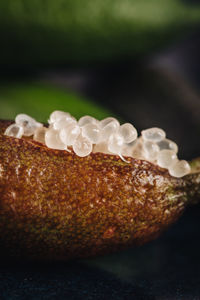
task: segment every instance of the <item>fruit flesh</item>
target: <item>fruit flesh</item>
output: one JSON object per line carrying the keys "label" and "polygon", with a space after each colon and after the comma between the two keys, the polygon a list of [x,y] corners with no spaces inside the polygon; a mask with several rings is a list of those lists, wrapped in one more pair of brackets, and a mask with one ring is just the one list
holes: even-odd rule
{"label": "fruit flesh", "polygon": [[175,178],[169,175],[168,171],[143,160],[139,160],[131,158],[126,158],[130,163],[123,162],[118,156],[99,153],[92,153],[88,156],[82,158],[71,152],[50,149],[43,145],[28,138],[17,139],[5,136],[3,132],[10,122],[0,122],[0,237],[1,251],[15,258],[24,257],[34,259],[66,260],[77,257],[85,257],[103,254],[123,249],[129,246],[140,245],[156,237],[181,215],[187,203],[187,191],[185,182],[183,178]]}
{"label": "fruit flesh", "polygon": [[[105,151],[100,151],[102,152],[112,154],[118,155],[121,159],[127,162],[122,156],[128,152],[128,156],[135,158],[147,160],[169,170],[170,175],[176,177],[183,177],[191,172],[191,168],[188,162],[184,160],[178,160],[177,154],[178,146],[173,142],[166,139],[166,134],[162,129],[154,127],[142,131],[142,136],[137,138],[138,134],[137,131],[132,124],[126,123],[120,126],[120,123],[112,117],[100,121],[92,117],[87,115],[83,117],[78,121],[68,113],[59,110],[52,112],[48,121],[49,125],[48,129],[31,117],[25,114],[18,114],[15,119],[16,124],[10,125],[4,132],[5,135],[17,138],[21,138],[25,136],[33,136],[33,139],[44,144],[49,148],[53,149],[71,151],[67,148],[71,146],[76,155],[83,157],[87,156],[95,149],[95,152],[99,152],[95,148],[99,148],[99,144],[106,143]],[[43,129],[42,140],[38,138],[36,133],[38,129]],[[140,149],[138,155],[134,156],[134,152]],[[167,149],[171,146],[176,148],[172,150]],[[160,143],[162,143],[161,147],[165,148],[160,150]]]}

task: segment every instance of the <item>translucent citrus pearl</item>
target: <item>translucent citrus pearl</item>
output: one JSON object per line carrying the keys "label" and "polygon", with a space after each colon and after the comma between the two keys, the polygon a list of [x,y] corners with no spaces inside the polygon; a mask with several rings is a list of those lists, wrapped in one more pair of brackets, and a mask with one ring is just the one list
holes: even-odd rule
{"label": "translucent citrus pearl", "polygon": [[133,148],[134,150],[138,141],[138,139],[134,140],[133,142],[129,143],[127,143],[123,144],[122,151],[122,155],[133,157]]}
{"label": "translucent citrus pearl", "polygon": [[117,155],[124,161],[128,163],[128,161],[126,161],[122,155],[122,151],[124,143],[123,142],[123,138],[118,134],[116,133],[111,135],[108,141],[108,150],[112,153]]}
{"label": "translucent citrus pearl", "polygon": [[133,125],[129,123],[124,123],[126,124],[121,125],[118,132],[120,136],[121,135],[123,137],[124,143],[130,143],[134,141],[137,137],[137,131]]}
{"label": "translucent citrus pearl", "polygon": [[97,124],[98,122],[99,121],[94,118],[90,116],[86,115],[86,116],[81,117],[78,122],[78,125],[81,127],[85,126],[87,124]]}
{"label": "translucent citrus pearl", "polygon": [[158,145],[150,141],[147,141],[147,140],[143,142],[143,146],[145,158],[148,160],[153,161],[156,159],[159,152],[159,148]]}
{"label": "translucent citrus pearl", "polygon": [[184,176],[190,173],[191,169],[191,168],[187,161],[183,160],[175,162],[175,164],[171,165],[169,169],[169,172],[171,176],[177,177],[179,178]]}
{"label": "translucent citrus pearl", "polygon": [[116,154],[121,154],[122,149],[124,142],[123,144],[123,139],[120,135],[116,134],[112,134],[109,139],[108,144],[108,150],[113,153]]}
{"label": "translucent citrus pearl", "polygon": [[82,135],[86,137],[94,144],[98,143],[98,142],[100,138],[100,129],[98,125],[89,123],[85,125],[82,128]]}
{"label": "translucent citrus pearl", "polygon": [[57,121],[52,124],[54,129],[56,130],[60,130],[68,126],[73,123],[75,124],[77,123],[76,119],[70,116],[66,116],[68,117],[61,118],[61,119]]}
{"label": "translucent citrus pearl", "polygon": [[17,138],[21,138],[23,136],[24,132],[24,130],[22,126],[15,124],[10,125],[5,131],[4,134],[11,137]]}
{"label": "translucent citrus pearl", "polygon": [[101,130],[101,135],[100,140],[103,141],[108,141],[108,140],[110,136],[118,131],[120,125],[118,121],[115,120],[110,122]]}
{"label": "translucent citrus pearl", "polygon": [[50,115],[49,122],[49,128],[44,127],[41,123],[36,122],[36,120],[25,114],[21,114],[17,115],[15,120],[16,124],[11,125],[5,130],[5,135],[20,138],[24,135],[29,136],[33,135],[33,139],[39,142],[44,143],[50,148],[61,150],[68,150],[67,147],[72,146],[75,153],[79,156],[84,157],[89,155],[92,151],[118,155],[122,160],[126,161],[122,155],[125,155],[140,159],[145,159],[157,164],[162,167],[168,169],[170,174],[175,177],[181,177],[191,172],[190,164],[183,160],[179,161],[177,157],[178,147],[174,142],[166,138],[166,134],[161,128],[150,128],[142,131],[142,136],[137,139],[137,132],[134,126],[129,123],[121,125],[114,117],[109,117],[99,121],[90,116],[84,116],[78,121],[67,112],[59,111],[55,111]]}
{"label": "translucent citrus pearl", "polygon": [[61,111],[55,111],[53,112],[52,112],[49,118],[48,123],[51,124],[55,122],[57,122],[62,119],[65,118],[71,117],[71,115],[69,113]]}
{"label": "translucent citrus pearl", "polygon": [[75,141],[80,134],[81,129],[80,128],[76,123],[71,123],[69,126],[62,129],[60,131],[59,135],[61,140],[64,144],[69,146],[74,144]]}
{"label": "translucent citrus pearl", "polygon": [[133,145],[132,154],[131,156],[134,158],[141,159],[145,159],[145,153],[143,145],[143,141],[144,142],[141,136],[140,136]]}
{"label": "translucent citrus pearl", "polygon": [[15,119],[16,124],[22,126],[24,130],[24,134],[22,135],[29,136],[33,135],[35,131],[38,127],[42,127],[43,125],[31,117],[25,114],[18,114]]}
{"label": "translucent citrus pearl", "polygon": [[89,155],[92,151],[92,144],[89,139],[86,139],[88,138],[81,136],[83,135],[79,135],[79,136],[76,140],[73,145],[73,149],[76,154],[81,157],[84,157]]}
{"label": "translucent citrus pearl", "polygon": [[112,154],[108,149],[108,143],[106,142],[101,142],[99,143],[95,145],[94,144],[93,151],[94,152],[99,152],[107,154]]}
{"label": "translucent citrus pearl", "polygon": [[116,118],[110,117],[108,117],[100,121],[100,127],[103,128],[107,125],[113,121],[114,121],[118,122],[119,127],[120,125],[118,121]]}
{"label": "translucent citrus pearl", "polygon": [[177,161],[177,156],[175,152],[171,150],[164,150],[166,149],[162,150],[158,153],[157,159],[157,163],[159,166],[164,168],[168,168]]}
{"label": "translucent citrus pearl", "polygon": [[165,139],[166,135],[166,134],[162,129],[158,128],[151,128],[144,130],[142,132],[141,131],[143,139],[151,142],[159,142],[164,139]]}
{"label": "translucent citrus pearl", "polygon": [[48,129],[45,127],[41,127],[37,128],[34,134],[33,138],[34,140],[39,142],[45,144],[45,135]]}
{"label": "translucent citrus pearl", "polygon": [[159,145],[160,150],[165,150],[163,149],[170,150],[171,150],[175,152],[176,153],[178,153],[178,148],[177,144],[172,141],[168,139],[165,139],[157,143],[158,147]]}
{"label": "translucent citrus pearl", "polygon": [[66,148],[65,144],[61,141],[59,135],[59,131],[57,131],[52,128],[50,129],[48,129],[45,134],[45,143],[47,146],[48,147],[54,149],[62,150],[66,149]]}

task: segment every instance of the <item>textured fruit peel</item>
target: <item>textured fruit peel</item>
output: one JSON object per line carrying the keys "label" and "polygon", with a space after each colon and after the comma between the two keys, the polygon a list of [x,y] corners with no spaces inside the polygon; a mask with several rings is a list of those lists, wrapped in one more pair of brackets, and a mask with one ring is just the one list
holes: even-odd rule
{"label": "textured fruit peel", "polygon": [[[194,198],[199,194],[198,188],[194,191],[198,175],[189,175],[184,178],[176,178],[169,175],[168,171],[146,161],[126,157],[129,163],[122,161],[118,156],[99,153],[92,153],[88,156],[82,158],[71,152],[49,149],[44,145],[27,138],[17,139],[5,136],[3,132],[10,123],[3,120],[0,124],[0,235],[1,251],[14,258],[21,258],[63,260],[79,257],[87,257],[112,252],[136,245],[140,245],[155,238],[181,215],[188,201],[188,195]],[[193,190],[192,195],[187,189]]]}

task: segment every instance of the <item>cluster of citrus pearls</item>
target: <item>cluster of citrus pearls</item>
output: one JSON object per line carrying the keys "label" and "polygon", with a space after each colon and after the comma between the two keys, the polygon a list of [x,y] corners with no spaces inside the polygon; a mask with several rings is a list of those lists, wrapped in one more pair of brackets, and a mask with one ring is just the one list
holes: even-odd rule
{"label": "cluster of citrus pearls", "polygon": [[24,114],[17,115],[15,119],[15,123],[11,125],[6,129],[5,134],[16,138],[20,138],[24,136],[33,136],[33,139],[44,144],[48,147],[54,149],[69,151],[73,150],[78,156],[83,157],[87,156],[92,152],[100,152],[118,155],[122,160],[126,161],[124,156],[147,160],[164,168],[167,168],[170,174],[175,177],[181,177],[191,172],[190,166],[187,161],[178,159],[177,155],[178,149],[177,145],[172,141],[166,138],[166,134],[161,128],[151,128],[142,131],[139,138],[137,132],[133,124],[127,123],[121,125],[117,119],[110,117],[104,119],[100,121],[90,116],[83,116],[78,121],[67,112],[59,111],[54,111],[50,116],[48,122],[50,126],[46,127],[29,116]]}

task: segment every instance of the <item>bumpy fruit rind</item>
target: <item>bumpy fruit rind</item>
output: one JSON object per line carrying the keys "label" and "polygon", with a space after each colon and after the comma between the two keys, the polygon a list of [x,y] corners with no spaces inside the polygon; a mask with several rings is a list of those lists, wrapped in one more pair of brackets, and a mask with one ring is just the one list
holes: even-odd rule
{"label": "bumpy fruit rind", "polygon": [[168,171],[145,161],[127,157],[128,163],[124,162],[118,156],[99,153],[92,153],[88,156],[83,158],[65,151],[49,149],[44,145],[27,138],[17,139],[5,136],[3,132],[10,123],[1,121],[0,126],[0,236],[1,252],[15,258],[21,257],[35,259],[65,260],[77,257],[87,257],[112,252],[136,245],[140,245],[155,238],[181,215],[188,201],[188,183],[184,178],[176,178],[169,175]]}

